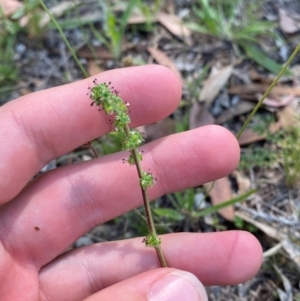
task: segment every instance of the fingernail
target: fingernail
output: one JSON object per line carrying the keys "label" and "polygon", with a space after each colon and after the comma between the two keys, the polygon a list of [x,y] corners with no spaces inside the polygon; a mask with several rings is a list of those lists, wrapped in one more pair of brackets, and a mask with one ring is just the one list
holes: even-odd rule
{"label": "fingernail", "polygon": [[186,300],[191,301],[207,301],[207,298],[205,290],[203,286],[197,278],[192,274],[187,272],[181,271],[177,271],[166,275],[154,282],[150,288],[148,295],[148,301],[184,301]]}

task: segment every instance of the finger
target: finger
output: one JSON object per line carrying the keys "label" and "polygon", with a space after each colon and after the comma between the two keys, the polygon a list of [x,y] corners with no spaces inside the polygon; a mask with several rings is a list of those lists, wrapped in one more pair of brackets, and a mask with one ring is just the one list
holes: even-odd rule
{"label": "finger", "polygon": [[136,301],[181,301],[185,300],[192,301],[208,301],[206,292],[203,286],[194,275],[183,271],[172,269],[156,269],[131,278],[114,285],[87,298],[83,301],[108,301],[112,300],[129,301],[135,300]]}
{"label": "finger", "polygon": [[[0,212],[0,238],[14,246],[14,252],[26,253],[31,258],[35,258],[37,264],[43,266],[62,252],[83,234],[94,227],[126,212],[142,204],[141,192],[135,167],[122,163],[122,158],[129,155],[123,152],[80,164],[63,167],[42,176],[30,185],[13,201],[3,206]],[[167,193],[177,191],[202,184],[224,176],[234,170],[238,162],[239,154],[238,143],[232,134],[222,127],[216,126],[209,126],[170,136],[157,140],[144,146],[143,168],[147,171],[149,167],[158,180],[156,185],[148,191],[151,200]],[[10,233],[9,237],[6,233]]]}
{"label": "finger", "polygon": [[[49,299],[62,301],[73,300],[81,300],[91,294],[148,270],[159,267],[159,262],[156,253],[153,248],[146,248],[142,241],[142,237],[123,241],[96,244],[68,252],[50,264],[42,268],[40,275],[40,286]],[[187,271],[192,273],[205,285],[231,285],[247,281],[257,273],[262,261],[262,249],[258,241],[252,234],[242,231],[227,231],[229,232],[209,233],[202,234],[196,233],[182,233],[170,234],[161,236],[163,250],[169,267]],[[70,292],[61,299],[63,292]],[[75,282],[82,285],[74,285]]]}
{"label": "finger", "polygon": [[[93,77],[78,82],[47,90],[27,95],[0,108],[0,139],[2,143],[0,147],[0,155],[1,159],[0,170],[2,177],[0,184],[0,204],[6,202],[16,195],[37,172],[49,161],[79,146],[104,134],[111,130],[111,126],[103,112],[98,112],[96,107],[90,107],[91,101],[87,95],[88,87],[93,85]],[[155,65],[114,70],[102,73],[97,76],[98,82],[112,82],[115,88],[119,91],[122,98],[130,103],[130,114],[133,126],[155,122],[167,116],[173,112],[179,103],[181,91],[179,80],[166,68]]]}

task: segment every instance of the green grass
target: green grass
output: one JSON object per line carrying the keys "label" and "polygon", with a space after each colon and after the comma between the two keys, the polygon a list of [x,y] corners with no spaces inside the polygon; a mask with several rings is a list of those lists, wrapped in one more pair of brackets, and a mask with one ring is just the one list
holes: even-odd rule
{"label": "green grass", "polygon": [[188,23],[191,30],[232,42],[237,56],[240,57],[242,49],[247,56],[268,70],[276,74],[281,70],[282,66],[273,60],[260,49],[260,40],[265,39],[276,39],[278,38],[274,31],[276,23],[260,19],[260,1],[256,0],[252,1],[244,0],[197,0],[194,6],[194,14],[193,21]]}
{"label": "green grass", "polygon": [[13,49],[15,44],[16,36],[19,30],[19,25],[6,17],[1,7],[0,8],[0,86],[3,88],[13,86],[17,82],[18,78],[18,71],[15,65],[12,48]]}
{"label": "green grass", "polygon": [[97,0],[101,8],[103,13],[103,33],[100,33],[95,30],[94,33],[97,38],[112,52],[113,56],[117,61],[121,58],[123,38],[124,40],[125,29],[128,24],[128,21],[131,15],[133,10],[137,4],[137,0],[130,0],[127,5],[125,10],[119,17],[114,11],[110,1]]}
{"label": "green grass", "polygon": [[[15,63],[14,56],[14,50],[16,39],[19,34],[25,34],[30,39],[39,39],[42,35],[42,30],[39,25],[40,15],[39,3],[38,0],[25,0],[22,7],[16,11],[9,17],[5,16],[2,8],[0,5],[0,87],[1,85],[0,94],[4,98],[12,90],[19,79],[19,71]],[[28,21],[26,26],[23,28],[19,23],[22,17],[26,17]]]}
{"label": "green grass", "polygon": [[288,128],[275,133],[269,133],[263,145],[250,145],[249,147],[242,149],[241,160],[239,164],[239,169],[260,168],[269,168],[276,164],[282,166],[283,174],[287,187],[292,188],[299,186],[300,182],[300,120],[296,118],[295,124]]}
{"label": "green grass", "polygon": [[12,36],[0,37],[0,86],[2,87],[6,86],[10,86],[16,83],[18,79],[18,70],[15,65],[14,60],[13,53],[11,50],[13,49],[16,37],[13,34]]}
{"label": "green grass", "polygon": [[295,187],[300,186],[300,120],[298,119],[295,125],[280,133],[280,138],[277,144],[280,149],[281,164],[282,163],[285,176],[285,179],[287,186],[292,188]]}

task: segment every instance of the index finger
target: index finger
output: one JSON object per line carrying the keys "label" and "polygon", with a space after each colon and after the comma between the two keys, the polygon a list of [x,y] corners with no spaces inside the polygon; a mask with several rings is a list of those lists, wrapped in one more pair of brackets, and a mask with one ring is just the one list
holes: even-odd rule
{"label": "index finger", "polygon": [[93,81],[96,77],[98,82],[112,82],[113,86],[118,90],[123,100],[130,103],[130,115],[133,127],[154,122],[166,117],[174,111],[180,101],[181,91],[180,82],[170,70],[164,67],[156,65],[144,66],[120,69],[104,72],[95,77],[86,79],[78,82],[30,94],[9,103],[0,108],[0,159],[0,174],[2,179],[0,183],[0,204],[5,203],[17,195],[26,184],[47,162],[72,150],[77,147],[110,131],[111,127],[106,116],[95,108],[90,107],[90,101],[87,92]]}

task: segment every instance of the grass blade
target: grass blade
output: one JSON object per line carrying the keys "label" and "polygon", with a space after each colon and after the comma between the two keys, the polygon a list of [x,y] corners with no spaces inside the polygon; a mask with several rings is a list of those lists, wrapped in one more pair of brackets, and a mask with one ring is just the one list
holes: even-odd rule
{"label": "grass blade", "polygon": [[70,44],[60,26],[52,14],[44,3],[43,0],[39,0],[40,3],[43,8],[47,13],[54,24],[59,32],[63,40],[67,46],[72,56],[85,77],[88,77],[88,73],[80,62],[74,50]]}
{"label": "grass blade", "polygon": [[199,212],[195,213],[193,213],[193,217],[202,217],[216,212],[226,207],[234,204],[243,201],[258,190],[254,189],[253,189],[242,195],[227,201],[220,204],[209,207]]}

